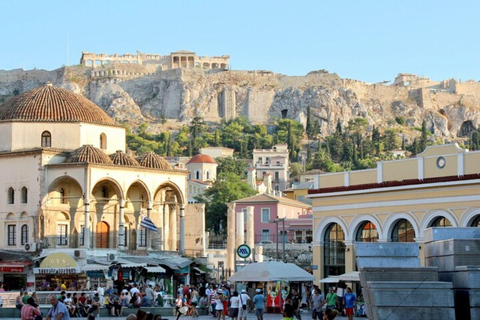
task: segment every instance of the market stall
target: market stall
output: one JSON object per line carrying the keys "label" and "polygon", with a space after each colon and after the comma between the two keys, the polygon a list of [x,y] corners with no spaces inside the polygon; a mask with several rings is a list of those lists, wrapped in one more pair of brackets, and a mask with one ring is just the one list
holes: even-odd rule
{"label": "market stall", "polygon": [[38,268],[34,268],[33,271],[35,275],[35,286],[37,291],[52,291],[57,290],[64,283],[68,291],[80,291],[85,289],[86,283],[86,275],[80,268],[76,261],[70,255],[60,252],[56,252],[45,257]]}
{"label": "market stall", "polygon": [[251,284],[255,284],[257,288],[262,288],[267,300],[267,311],[276,313],[280,312],[283,307],[284,301],[292,288],[296,288],[299,293],[302,289],[301,282],[310,282],[314,280],[314,276],[296,265],[291,263],[273,262],[267,262],[248,264],[228,279],[233,282],[245,282]]}

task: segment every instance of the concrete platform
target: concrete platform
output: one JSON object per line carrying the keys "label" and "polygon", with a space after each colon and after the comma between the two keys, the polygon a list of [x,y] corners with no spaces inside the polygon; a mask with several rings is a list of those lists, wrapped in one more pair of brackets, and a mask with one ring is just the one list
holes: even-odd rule
{"label": "concrete platform", "polygon": [[424,232],[424,243],[426,244],[431,242],[436,241],[451,239],[480,239],[480,228],[472,227],[467,228],[465,227],[447,227],[449,228],[441,227],[435,227],[431,228],[427,228]]}

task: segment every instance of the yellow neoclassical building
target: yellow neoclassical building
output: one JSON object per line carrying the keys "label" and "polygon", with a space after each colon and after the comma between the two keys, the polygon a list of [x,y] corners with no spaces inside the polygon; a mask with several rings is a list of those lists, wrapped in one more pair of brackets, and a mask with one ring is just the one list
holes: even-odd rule
{"label": "yellow neoclassical building", "polygon": [[336,173],[322,174],[315,177],[314,186],[307,197],[312,200],[314,219],[313,267],[316,280],[332,275],[336,275],[356,270],[353,242],[417,242],[420,248],[421,260],[424,264],[423,250],[424,229],[431,227],[480,227],[480,151],[470,152],[454,144],[428,146],[425,151],[414,158],[379,162],[374,169]]}

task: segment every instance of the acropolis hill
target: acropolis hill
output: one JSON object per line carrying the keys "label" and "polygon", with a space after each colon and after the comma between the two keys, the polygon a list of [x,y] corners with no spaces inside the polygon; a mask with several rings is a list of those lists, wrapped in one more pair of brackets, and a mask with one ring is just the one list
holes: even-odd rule
{"label": "acropolis hill", "polygon": [[[382,128],[397,128],[409,138],[419,134],[413,127],[419,127],[424,119],[435,137],[450,141],[466,136],[480,125],[480,83],[473,81],[460,82],[453,79],[436,81],[410,74],[400,74],[390,83],[370,84],[356,80],[340,78],[337,74],[323,70],[311,72],[304,76],[290,76],[262,70],[251,71],[229,70],[230,56],[204,57],[189,51],[177,51],[165,56],[144,53],[117,55],[96,54],[83,52],[79,66],[63,67],[52,71],[19,69],[7,71],[0,70],[0,103],[12,96],[45,84],[49,82],[82,94],[101,107],[118,122],[129,122],[132,127],[147,121],[154,132],[166,128],[177,128],[183,123],[187,123],[194,117],[203,117],[206,121],[219,123],[222,119],[230,119],[240,115],[246,116],[252,123],[272,123],[283,116],[305,122],[308,106],[319,121],[324,135],[334,132],[338,120],[346,124],[349,120],[359,117],[367,119],[370,125]],[[395,122],[395,117],[404,117],[406,123],[403,127]],[[163,118],[167,119],[165,126],[160,123]]]}

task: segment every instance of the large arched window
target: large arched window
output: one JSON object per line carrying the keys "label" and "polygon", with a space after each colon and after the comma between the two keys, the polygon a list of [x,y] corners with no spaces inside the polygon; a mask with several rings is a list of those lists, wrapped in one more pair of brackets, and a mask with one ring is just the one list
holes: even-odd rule
{"label": "large arched window", "polygon": [[100,136],[100,149],[104,149],[103,150],[107,149],[107,138],[105,133],[102,133]]}
{"label": "large arched window", "polygon": [[470,227],[480,227],[480,215],[477,216],[473,219],[471,225],[470,223]]}
{"label": "large arched window", "polygon": [[404,219],[401,219],[396,222],[392,231],[392,242],[414,242],[415,234],[415,233],[414,229],[412,225],[408,220]]}
{"label": "large arched window", "polygon": [[195,179],[199,180],[200,178],[200,171],[197,170],[195,173]]}
{"label": "large arched window", "polygon": [[23,224],[21,228],[21,245],[24,245],[28,243],[28,226],[27,224]]}
{"label": "large arched window", "polygon": [[378,240],[378,232],[375,225],[368,221],[364,221],[359,227],[356,234],[356,239],[354,239],[358,242],[377,242]]}
{"label": "large arched window", "polygon": [[14,193],[15,195],[15,192],[13,188],[11,186],[8,190],[7,199],[7,203],[10,204],[14,204],[15,200]]}
{"label": "large arched window", "polygon": [[21,203],[26,204],[28,201],[28,191],[26,187],[22,187],[21,192]]}
{"label": "large arched window", "polygon": [[452,225],[450,221],[444,217],[440,217],[442,216],[436,218],[430,223],[430,227],[451,227]]}
{"label": "large arched window", "polygon": [[41,136],[41,147],[51,147],[51,133],[48,131],[44,131]]}
{"label": "large arched window", "polygon": [[345,235],[343,229],[337,224],[333,223],[329,225],[326,231],[324,239],[324,276],[327,277],[331,275],[339,275],[345,273]]}

